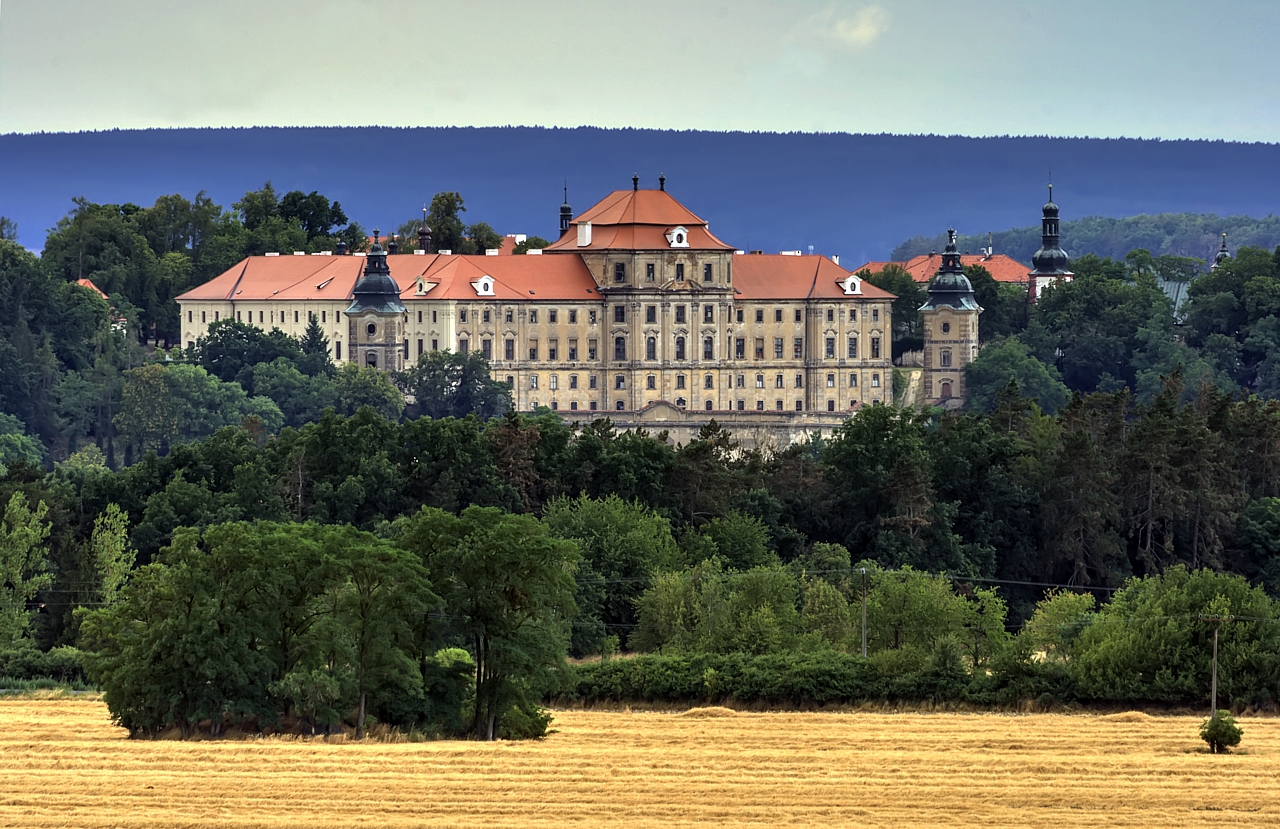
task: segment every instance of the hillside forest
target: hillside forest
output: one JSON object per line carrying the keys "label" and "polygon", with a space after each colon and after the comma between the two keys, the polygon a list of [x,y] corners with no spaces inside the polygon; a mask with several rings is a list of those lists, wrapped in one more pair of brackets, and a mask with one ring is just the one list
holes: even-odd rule
{"label": "hillside forest", "polygon": [[[439,735],[536,736],[546,732],[548,698],[902,698],[1016,702],[1024,694],[1067,700],[1197,700],[1204,680],[1202,613],[1235,614],[1222,681],[1232,705],[1274,705],[1280,698],[1280,475],[1280,406],[1272,336],[1280,336],[1280,255],[1247,247],[1215,271],[1192,276],[1180,313],[1155,281],[1161,258],[1139,249],[1120,259],[1080,257],[1075,282],[1053,288],[1033,307],[973,267],[986,346],[968,371],[972,405],[959,413],[870,405],[826,438],[798,445],[745,448],[715,424],[684,446],[656,434],[618,432],[607,419],[572,429],[550,411],[515,412],[479,355],[431,354],[397,377],[332,361],[318,329],[298,340],[224,320],[190,350],[167,350],[126,279],[105,303],[66,269],[73,216],[53,231],[45,257],[0,240],[4,338],[0,343],[0,566],[0,675],[73,675],[101,687],[116,719],[137,736],[288,722],[306,733],[382,721]],[[911,337],[919,302],[891,268],[874,278],[901,297],[893,312],[901,337]],[[571,667],[565,660],[623,652],[654,656]],[[867,608],[869,661],[859,661],[862,608]],[[143,227],[116,207],[107,227]],[[112,273],[138,273],[121,258]]]}

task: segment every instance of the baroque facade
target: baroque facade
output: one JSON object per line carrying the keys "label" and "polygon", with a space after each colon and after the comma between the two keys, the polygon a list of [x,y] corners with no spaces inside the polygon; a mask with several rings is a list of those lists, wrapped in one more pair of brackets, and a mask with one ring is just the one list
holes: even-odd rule
{"label": "baroque facade", "polygon": [[397,371],[432,350],[483,351],[495,378],[509,383],[517,409],[551,408],[571,419],[588,419],[606,411],[621,426],[651,424],[658,409],[663,422],[693,428],[711,418],[745,424],[753,418],[791,439],[836,425],[859,405],[893,401],[891,302],[895,298],[823,256],[746,254],[714,236],[706,223],[664,190],[642,189],[634,178],[632,190],[617,190],[575,218],[567,203],[561,207],[561,237],[543,251],[517,256],[472,256],[430,252],[426,233],[412,254],[388,253],[377,243],[367,255],[255,256],[179,297],[184,343],[193,344],[216,320],[228,318],[299,337],[314,317],[330,341],[333,359]]}

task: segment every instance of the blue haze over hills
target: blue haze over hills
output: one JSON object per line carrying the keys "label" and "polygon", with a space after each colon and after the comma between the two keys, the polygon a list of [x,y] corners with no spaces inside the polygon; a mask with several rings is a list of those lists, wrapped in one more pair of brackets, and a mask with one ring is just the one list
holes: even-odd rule
{"label": "blue haze over hills", "polygon": [[743,249],[804,250],[840,255],[845,266],[887,257],[895,245],[916,234],[935,235],[950,225],[970,235],[1037,224],[1050,170],[1064,219],[1166,212],[1268,215],[1275,211],[1280,173],[1280,145],[1157,140],[686,132],[643,130],[516,128],[365,128],[184,129],[0,136],[0,213],[18,221],[21,243],[38,251],[46,233],[80,195],[97,202],[151,204],[158,195],[177,192],[189,197],[202,189],[225,207],[270,179],[278,191],[317,190],[341,203],[348,216],[368,227],[391,228],[420,214],[422,204],[438,191],[457,190],[467,199],[466,221],[487,221],[502,233],[529,233],[555,239],[564,179],[576,213],[613,190],[628,188],[636,171],[643,187],[656,187],[658,174],[665,171],[668,191],[705,219],[720,238]]}

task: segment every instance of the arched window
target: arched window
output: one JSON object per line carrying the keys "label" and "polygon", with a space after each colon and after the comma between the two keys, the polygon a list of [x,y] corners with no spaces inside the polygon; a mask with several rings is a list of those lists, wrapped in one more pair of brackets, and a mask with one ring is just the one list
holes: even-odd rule
{"label": "arched window", "polygon": [[370,351],[366,353],[366,366],[373,368],[377,368],[378,364],[377,352]]}
{"label": "arched window", "polygon": [[952,364],[952,357],[950,349],[944,349],[939,351],[940,367],[950,367]]}
{"label": "arched window", "polygon": [[675,360],[685,360],[685,337],[677,337],[675,341]]}
{"label": "arched window", "polygon": [[944,381],[941,385],[941,398],[946,399],[952,397],[952,383]]}
{"label": "arched window", "polygon": [[651,361],[656,359],[656,339],[653,337],[648,337],[646,341],[646,359]]}
{"label": "arched window", "polygon": [[618,411],[623,411],[625,407],[624,401],[618,400],[615,405],[615,409]]}
{"label": "arched window", "polygon": [[614,347],[614,359],[617,361],[626,361],[626,342],[624,337],[619,336],[615,338]]}
{"label": "arched window", "polygon": [[707,374],[704,379],[704,389],[714,389],[714,379],[713,375]]}

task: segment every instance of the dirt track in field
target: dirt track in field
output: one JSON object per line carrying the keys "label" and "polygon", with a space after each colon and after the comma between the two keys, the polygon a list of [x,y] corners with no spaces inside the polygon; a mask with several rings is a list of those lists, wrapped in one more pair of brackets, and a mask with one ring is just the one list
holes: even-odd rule
{"label": "dirt track in field", "polygon": [[801,713],[736,713],[718,709],[681,713],[557,712],[553,735],[538,743],[334,743],[285,739],[225,741],[132,741],[111,724],[104,704],[90,699],[0,699],[0,827],[387,827],[742,826],[916,826],[1175,827],[1280,825],[1280,719],[1245,719],[1242,753],[1215,757],[1202,752],[1196,717],[959,714]]}

